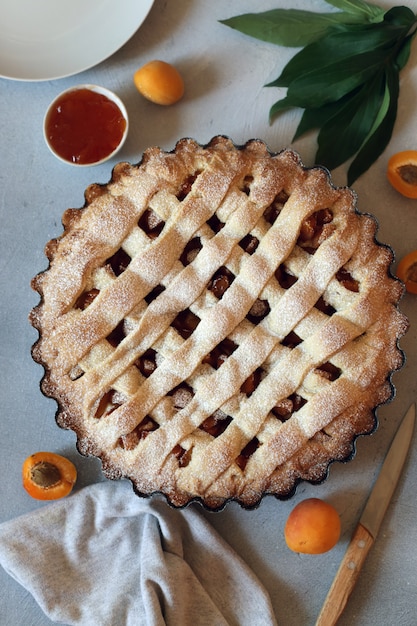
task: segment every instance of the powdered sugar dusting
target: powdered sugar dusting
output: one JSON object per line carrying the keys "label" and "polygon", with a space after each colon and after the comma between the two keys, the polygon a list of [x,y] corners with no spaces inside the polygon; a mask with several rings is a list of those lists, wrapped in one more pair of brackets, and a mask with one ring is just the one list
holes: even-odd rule
{"label": "powdered sugar dusting", "polygon": [[386,377],[403,362],[396,343],[408,324],[396,307],[401,291],[396,281],[388,276],[390,251],[374,242],[375,222],[356,211],[356,197],[349,190],[335,188],[323,168],[304,169],[297,154],[288,149],[271,157],[262,141],[253,141],[238,150],[228,138],[216,137],[206,147],[184,138],[171,153],[150,147],[139,166],[119,165],[108,185],[89,189],[86,207],[66,216],[63,237],[47,245],[51,268],[32,282],[43,298],[30,317],[40,334],[33,357],[45,366],[44,391],[59,401],[58,423],[77,432],[81,452],[101,456],[107,477],[127,476],[139,493],[163,492],[176,507],[198,498],[214,509],[233,497],[245,506],[253,506],[265,492],[287,496],[299,479],[318,480],[324,477],[330,460],[347,457],[356,434],[372,430],[374,408],[391,393]]}

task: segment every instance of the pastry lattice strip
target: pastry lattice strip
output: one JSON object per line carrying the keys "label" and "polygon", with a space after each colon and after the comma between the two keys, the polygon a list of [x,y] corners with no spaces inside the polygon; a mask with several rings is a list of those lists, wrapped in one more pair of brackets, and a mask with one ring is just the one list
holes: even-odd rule
{"label": "pastry lattice strip", "polygon": [[[172,308],[172,297],[173,296],[166,292],[161,296],[155,302],[154,300],[155,305],[156,319],[163,318],[162,314],[158,312],[158,304],[160,304],[160,300],[164,295],[167,305],[167,309]],[[252,276],[253,268],[260,264],[255,252],[254,257],[248,260],[252,266],[252,270],[247,271],[248,281],[247,279],[247,283],[250,287],[253,283]],[[102,370],[99,377],[102,382],[103,380],[104,371],[108,372],[108,376],[111,376],[111,364],[108,359],[103,366]],[[229,243],[231,239],[230,234],[226,232],[221,231],[217,235],[212,241],[213,242],[216,238],[221,239]],[[145,337],[148,341],[151,346],[153,342],[150,337],[150,333],[147,333],[140,328],[135,332],[142,337]],[[190,281],[188,277],[179,275],[178,279],[179,278],[178,282],[179,286],[189,283]],[[233,288],[233,284],[230,289],[229,295],[232,302],[232,306],[235,299],[236,298],[236,294],[231,293],[236,290],[237,283],[236,282]],[[207,255],[215,260],[219,257],[219,248],[214,246],[213,249],[212,254]],[[202,267],[207,266],[207,262],[205,258],[203,260],[203,254],[200,253],[195,262],[201,260],[200,266]],[[242,221],[243,214],[242,216],[243,211],[238,211],[239,214],[236,217],[236,224]],[[183,270],[183,274],[186,274],[188,270],[194,270],[194,266],[190,266]],[[237,238],[236,236],[236,242],[241,238],[243,234],[247,232],[243,231],[239,233]],[[202,282],[202,286],[206,285],[207,279],[207,273]],[[152,303],[148,310],[148,318],[151,318],[151,311]],[[250,306],[252,306],[254,300],[250,296],[248,293],[249,298]],[[119,369],[123,370],[123,361],[119,361]],[[233,219],[228,222],[232,226],[228,231],[233,230]],[[219,312],[216,310],[214,313],[215,317],[219,317]],[[203,346],[200,356],[204,355],[205,350]],[[269,274],[271,274],[271,270],[275,269],[273,264],[269,270]],[[183,303],[178,309],[184,308],[186,303]],[[248,213],[247,207],[244,207],[246,214]],[[212,272],[212,270],[209,270],[208,277]],[[261,241],[265,242],[267,239],[266,237]],[[120,350],[119,352],[116,357],[120,357]],[[229,326],[228,331],[230,334],[231,329]],[[282,226],[280,230],[284,230]],[[215,339],[215,343],[219,342]],[[120,368],[120,363],[122,363],[122,365]],[[204,333],[202,333],[202,334],[204,338]],[[285,253],[285,248],[283,252]],[[277,227],[277,231],[278,229],[279,227]],[[279,241],[277,245],[279,245]],[[198,361],[198,354],[197,359]],[[245,289],[242,290],[245,291]],[[163,306],[162,309],[163,311]],[[198,334],[198,329],[197,332]]]}
{"label": "pastry lattice strip", "polygon": [[[172,302],[182,285],[197,284],[196,293],[200,292],[205,286],[214,269],[219,269],[216,265],[210,265],[209,260],[225,262],[228,256],[233,255],[226,265],[231,269],[241,269],[237,281],[230,286],[224,298],[215,306],[206,307],[201,310],[194,306],[191,310],[199,317],[204,328],[197,329],[193,337],[187,341],[194,343],[194,349],[190,349],[186,342],[178,349],[170,360],[168,356],[163,360],[163,365],[143,384],[135,395],[134,399],[129,401],[118,410],[119,416],[115,414],[113,418],[129,430],[137,426],[153,409],[153,404],[149,404],[147,400],[152,398],[152,403],[158,402],[175,386],[188,379],[191,374],[207,353],[211,351],[220,341],[230,334],[241,321],[242,315],[248,312],[253,305],[259,293],[251,293],[250,289],[255,284],[258,289],[268,282],[280,260],[267,255],[270,262],[266,267],[262,268],[262,248],[273,245],[280,250],[283,260],[288,254],[282,239],[282,233],[288,238],[291,246],[297,232],[291,234],[289,226],[295,223],[298,229],[303,218],[313,211],[321,208],[305,202],[301,206],[301,212],[300,219],[295,222],[287,217],[286,212],[292,217],[297,207],[297,199],[293,194],[293,202],[287,200],[287,208],[282,211],[272,227],[263,228],[263,236],[261,240],[261,247],[255,251],[253,255],[242,260],[243,253],[237,244],[248,232],[248,228],[242,230],[241,226],[244,218],[250,215],[251,206],[249,201],[245,203],[236,202],[238,208],[234,216],[229,218],[226,227],[209,240],[213,245],[209,248],[208,243],[191,264],[177,275],[170,291],[169,287],[154,302],[154,311],[151,303],[144,315],[151,319],[153,328],[158,325],[158,320],[164,320],[164,315],[158,311],[158,305],[163,298],[168,308],[172,310]],[[244,381],[256,368],[261,366],[270,351],[270,347],[283,338],[276,334],[276,339],[272,341],[266,333],[266,351],[255,359],[255,363],[249,363],[246,370],[241,373],[231,395],[235,395]],[[219,408],[219,394],[217,394],[217,402],[210,410],[198,411],[200,405],[207,405],[207,399],[196,400],[193,412],[193,419],[189,425],[191,432],[205,419]],[[111,380],[112,374],[111,366],[112,361],[118,365],[119,370],[125,370],[124,362],[120,358],[120,354],[114,353],[102,366],[99,378],[102,383],[106,373]],[[207,332],[207,328],[215,328],[219,331],[218,321],[225,307],[226,313],[223,317],[227,323],[226,328],[220,336],[210,336]],[[144,330],[141,324],[133,333],[149,341],[145,348],[151,347],[155,341],[150,328]],[[242,302],[242,296],[246,298],[247,304],[244,311],[239,311],[238,317],[234,320],[231,314],[235,303],[240,298]],[[243,364],[242,354],[256,353],[250,344],[240,351],[238,363]],[[220,388],[227,385],[221,385],[226,373],[225,369],[218,371],[214,376],[219,379],[217,384]],[[182,301],[179,306],[175,309],[175,313],[179,312],[187,306],[192,304],[195,299],[195,292],[190,302]],[[258,278],[263,268],[265,273],[265,280],[252,281],[258,267]],[[266,206],[260,206],[255,213],[256,221],[260,220]],[[166,452],[166,456],[180,441],[171,439]],[[277,307],[282,309],[275,315],[281,318],[286,309],[286,305],[282,306],[282,297]],[[123,413],[127,410],[132,418],[132,423],[125,424],[125,417]],[[252,438],[256,435],[262,424],[258,422],[252,432]],[[293,329],[294,318],[289,326],[284,329],[284,336]],[[221,253],[224,246],[223,241],[228,244],[226,256],[221,257]],[[200,286],[195,279],[196,274],[203,276]],[[330,269],[329,277],[331,277],[339,267]],[[340,228],[339,237],[346,237],[346,233]],[[285,393],[284,397],[296,390],[291,388]],[[182,274],[192,273],[193,280]],[[195,422],[197,415],[201,415],[201,422]],[[186,364],[188,368],[181,373],[181,367]],[[208,345],[203,341],[207,338],[212,341]],[[186,355],[192,355],[193,359],[186,360]],[[170,433],[174,432],[170,420]],[[231,203],[234,203],[233,195],[230,195]],[[351,249],[344,252],[349,256]],[[354,239],[352,239],[352,250],[354,246]],[[245,267],[244,260],[250,267]],[[208,310],[209,316],[203,314]],[[340,265],[340,254],[337,261]],[[88,388],[96,388],[89,384]],[[175,370],[175,376],[170,375]],[[272,245],[268,240],[272,238]],[[168,321],[172,322],[172,315]],[[307,309],[311,308],[308,302]],[[228,307],[226,299],[230,302]],[[163,322],[161,327],[165,330]],[[275,312],[273,308],[271,315]]]}

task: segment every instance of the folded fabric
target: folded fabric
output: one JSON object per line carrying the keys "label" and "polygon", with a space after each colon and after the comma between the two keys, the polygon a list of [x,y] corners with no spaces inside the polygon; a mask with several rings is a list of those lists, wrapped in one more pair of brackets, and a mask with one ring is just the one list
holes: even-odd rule
{"label": "folded fabric", "polygon": [[0,562],[6,571],[31,593],[50,620],[70,625],[95,626],[204,626],[272,626],[276,624],[269,598],[265,590],[246,564],[216,532],[202,515],[197,504],[182,510],[171,509],[162,498],[142,499],[136,496],[128,482],[103,482],[83,489],[61,501],[46,505],[35,511],[0,525]]}

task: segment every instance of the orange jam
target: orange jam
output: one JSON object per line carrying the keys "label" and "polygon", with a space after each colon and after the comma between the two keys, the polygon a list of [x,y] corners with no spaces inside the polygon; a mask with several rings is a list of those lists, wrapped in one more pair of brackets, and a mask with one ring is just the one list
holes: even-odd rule
{"label": "orange jam", "polygon": [[82,165],[94,163],[103,159],[112,153],[118,146],[122,139],[126,126],[126,121],[118,106],[106,96],[85,88],[81,88],[62,94],[55,102],[47,116],[45,126],[46,137],[53,150],[64,160]]}

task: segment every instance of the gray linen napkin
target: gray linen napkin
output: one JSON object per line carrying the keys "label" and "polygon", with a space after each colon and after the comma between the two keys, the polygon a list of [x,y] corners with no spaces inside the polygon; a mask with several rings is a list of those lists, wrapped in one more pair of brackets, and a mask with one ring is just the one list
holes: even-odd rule
{"label": "gray linen napkin", "polygon": [[129,482],[103,482],[83,489],[61,501],[46,505],[35,511],[0,525],[0,563],[9,574],[28,590],[51,620],[70,625],[95,626],[227,626],[272,626],[276,624],[268,595],[251,570],[215,531],[201,514],[196,504],[180,511],[170,508],[162,498],[142,499],[135,496]]}

